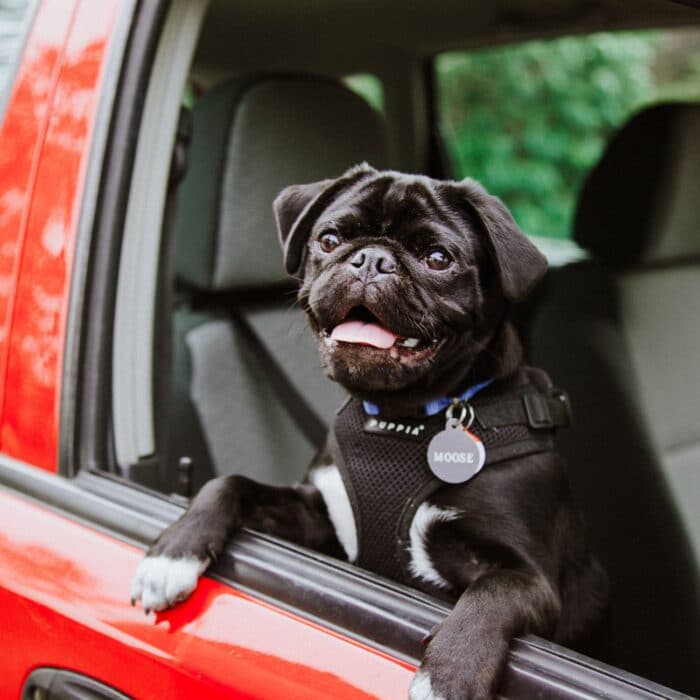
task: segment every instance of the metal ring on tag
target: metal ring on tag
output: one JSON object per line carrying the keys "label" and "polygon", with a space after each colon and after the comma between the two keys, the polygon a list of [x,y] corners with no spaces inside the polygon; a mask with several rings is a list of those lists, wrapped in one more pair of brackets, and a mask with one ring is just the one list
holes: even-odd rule
{"label": "metal ring on tag", "polygon": [[[446,422],[452,424],[453,419],[457,421],[457,425],[461,425],[466,417],[467,413],[465,406],[461,401],[455,399],[448,407],[445,414]],[[453,416],[453,410],[455,406],[459,406],[461,410],[459,419],[455,419]]]}
{"label": "metal ring on tag", "polygon": [[[469,419],[466,425],[462,426],[467,430],[471,427],[475,419],[475,413],[471,404],[465,403],[458,401],[453,401],[447,409],[445,415],[447,423],[451,425],[463,425],[464,420],[467,416],[467,411],[469,414]],[[457,405],[459,405],[461,410],[459,419],[455,419],[453,416],[453,408]]]}

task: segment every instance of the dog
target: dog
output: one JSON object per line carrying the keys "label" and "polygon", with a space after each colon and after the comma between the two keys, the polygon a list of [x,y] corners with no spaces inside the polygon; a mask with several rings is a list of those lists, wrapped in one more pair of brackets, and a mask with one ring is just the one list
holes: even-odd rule
{"label": "dog", "polygon": [[317,338],[325,372],[349,391],[350,399],[339,409],[325,447],[315,459],[301,485],[270,487],[238,475],[221,476],[205,484],[186,513],[160,536],[139,566],[132,588],[132,602],[139,599],[146,610],[167,608],[189,596],[198,579],[240,526],[264,531],[349,561],[455,602],[453,611],[426,639],[425,654],[409,690],[411,699],[493,698],[503,671],[511,637],[530,632],[567,644],[588,636],[603,612],[608,579],[589,549],[551,434],[568,422],[567,401],[543,372],[524,366],[521,345],[507,314],[511,305],[523,300],[546,271],[546,260],[520,230],[504,205],[473,180],[445,181],[375,169],[364,163],[333,179],[288,187],[275,199],[274,208],[287,271],[301,279],[298,299]]}

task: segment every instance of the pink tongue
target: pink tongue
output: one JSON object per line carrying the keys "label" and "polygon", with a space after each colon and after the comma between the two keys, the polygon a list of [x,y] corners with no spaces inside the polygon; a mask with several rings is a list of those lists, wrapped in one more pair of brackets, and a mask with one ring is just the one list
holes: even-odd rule
{"label": "pink tongue", "polygon": [[331,339],[344,342],[369,345],[381,349],[388,349],[392,347],[398,336],[390,331],[377,324],[358,321],[347,321],[340,324],[334,328],[331,334]]}

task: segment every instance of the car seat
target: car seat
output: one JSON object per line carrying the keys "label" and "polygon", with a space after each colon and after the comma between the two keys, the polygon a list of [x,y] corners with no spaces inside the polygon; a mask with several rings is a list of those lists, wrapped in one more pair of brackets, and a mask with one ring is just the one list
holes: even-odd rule
{"label": "car seat", "polygon": [[338,81],[323,77],[282,75],[249,77],[227,81],[205,94],[194,106],[188,171],[179,191],[179,216],[176,235],[177,300],[173,316],[173,382],[168,424],[167,484],[175,484],[178,462],[185,456],[192,460],[191,476],[193,492],[212,476],[238,472],[268,483],[291,483],[302,475],[319,444],[319,430],[309,431],[305,412],[309,405],[326,425],[343,398],[343,391],[324,377],[315,345],[302,311],[295,305],[295,286],[284,272],[272,207],[275,196],[287,185],[337,176],[353,164],[366,160],[376,167],[387,167],[387,149],[383,117]]}
{"label": "car seat", "polygon": [[700,105],[666,104],[652,107],[634,116],[615,136],[583,186],[575,220],[574,239],[589,252],[590,258],[553,271],[545,289],[546,301],[535,311],[529,334],[529,359],[548,370],[558,384],[570,392],[574,413],[574,426],[560,435],[560,446],[568,461],[573,489],[585,513],[594,546],[611,577],[610,644],[611,662],[675,688],[700,695],[700,469]]}

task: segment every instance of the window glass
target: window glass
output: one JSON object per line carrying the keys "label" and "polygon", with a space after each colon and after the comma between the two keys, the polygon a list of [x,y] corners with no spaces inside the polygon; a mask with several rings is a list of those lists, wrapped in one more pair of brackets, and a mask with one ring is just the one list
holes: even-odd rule
{"label": "window glass", "polygon": [[343,80],[344,84],[362,97],[373,107],[379,112],[384,113],[384,95],[382,83],[378,77],[372,74],[363,73],[346,76]]}
{"label": "window glass", "polygon": [[436,67],[441,128],[458,177],[473,176],[506,202],[522,229],[530,235],[561,239],[570,237],[576,197],[586,173],[598,159],[611,134],[637,110],[654,102],[673,100],[694,101],[700,99],[700,29],[591,35],[533,42],[497,49],[444,54],[437,58]]}
{"label": "window glass", "polygon": [[0,116],[7,98],[15,65],[21,51],[25,35],[29,25],[30,10],[35,6],[35,0],[0,0]]}

